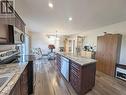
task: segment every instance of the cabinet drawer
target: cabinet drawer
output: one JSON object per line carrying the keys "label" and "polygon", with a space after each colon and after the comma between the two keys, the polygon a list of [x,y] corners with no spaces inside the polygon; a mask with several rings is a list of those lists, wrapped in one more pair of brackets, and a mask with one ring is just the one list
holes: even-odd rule
{"label": "cabinet drawer", "polygon": [[58,63],[62,60],[57,59],[56,58],[56,62]]}
{"label": "cabinet drawer", "polygon": [[60,60],[60,56],[56,56],[57,59]]}
{"label": "cabinet drawer", "polygon": [[57,63],[57,66],[60,70],[61,68],[61,67],[60,63]]}
{"label": "cabinet drawer", "polygon": [[81,88],[81,79],[77,77],[77,76],[72,73],[70,75],[70,82],[74,89],[79,93]]}
{"label": "cabinet drawer", "polygon": [[80,78],[81,74],[81,67],[75,63],[71,62],[70,67],[70,72],[71,72],[75,75]]}
{"label": "cabinet drawer", "polygon": [[72,61],[71,62],[71,66],[76,69],[79,70],[81,69],[81,66],[76,63]]}
{"label": "cabinet drawer", "polygon": [[72,74],[76,75],[76,77],[80,78],[81,74],[80,70],[78,70],[74,68],[71,67],[70,69],[71,73],[74,73]]}

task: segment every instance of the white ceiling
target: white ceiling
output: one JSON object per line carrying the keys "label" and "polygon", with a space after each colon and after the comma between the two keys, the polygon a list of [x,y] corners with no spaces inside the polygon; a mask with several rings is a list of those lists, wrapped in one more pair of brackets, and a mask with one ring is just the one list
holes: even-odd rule
{"label": "white ceiling", "polygon": [[[112,24],[120,22],[126,20],[126,0],[16,0],[16,9],[18,12],[22,17],[26,23],[29,28],[33,31],[36,32],[51,33],[55,33],[56,30],[58,30],[58,33],[65,34],[71,34],[81,32],[92,29],[98,28],[103,26]],[[54,5],[54,8],[52,9],[48,7],[48,2],[51,1],[52,1]],[[73,18],[73,21],[71,22],[67,21],[68,16]]]}

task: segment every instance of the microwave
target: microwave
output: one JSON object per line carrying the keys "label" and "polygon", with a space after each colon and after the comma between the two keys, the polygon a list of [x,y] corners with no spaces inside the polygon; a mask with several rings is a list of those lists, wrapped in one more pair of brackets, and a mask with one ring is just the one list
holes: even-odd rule
{"label": "microwave", "polygon": [[14,43],[16,44],[20,44],[24,43],[25,39],[25,38],[24,34],[25,36],[24,32],[23,32],[17,28],[15,26],[14,28],[14,32],[13,30],[14,34]]}
{"label": "microwave", "polygon": [[6,25],[1,24],[0,26],[2,29],[0,31],[0,36],[1,40],[0,38],[0,44],[20,44],[24,43],[25,39],[25,35],[24,37],[25,33],[20,30],[12,25],[8,25],[4,24]]}

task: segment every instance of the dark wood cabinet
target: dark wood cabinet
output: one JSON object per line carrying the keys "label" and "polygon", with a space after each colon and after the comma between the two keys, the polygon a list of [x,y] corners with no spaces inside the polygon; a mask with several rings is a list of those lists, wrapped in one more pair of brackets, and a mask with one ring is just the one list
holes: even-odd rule
{"label": "dark wood cabinet", "polygon": [[4,24],[8,25],[6,24],[10,25],[14,25],[15,27],[15,17],[14,16],[10,17],[12,16],[4,16],[4,14],[2,18],[0,18],[0,24]]}
{"label": "dark wood cabinet", "polygon": [[82,66],[77,63],[73,61],[70,61],[70,82],[72,86],[78,94],[79,95],[83,95],[89,91],[93,88],[95,84],[95,80],[96,68],[96,64],[94,63],[83,66]]}
{"label": "dark wood cabinet", "polygon": [[6,17],[0,18],[0,24],[13,25],[14,26],[23,32],[25,32],[25,24],[20,17],[13,15],[15,16],[10,17]]}
{"label": "dark wood cabinet", "polygon": [[28,68],[27,66],[21,75],[18,81],[17,82],[9,95],[28,95]]}
{"label": "dark wood cabinet", "polygon": [[28,95],[28,69],[26,68],[28,68],[27,66],[21,76],[21,95]]}
{"label": "dark wood cabinet", "polygon": [[61,72],[61,57],[58,53],[56,56],[56,63],[57,71],[60,72]]}
{"label": "dark wood cabinet", "polygon": [[78,93],[80,93],[81,89],[81,66],[80,66],[74,62],[72,61],[70,61],[70,82],[73,87],[76,91]]}
{"label": "dark wood cabinet", "polygon": [[121,45],[122,35],[118,34],[107,34],[103,36],[99,36],[97,39],[97,50],[96,54],[97,64],[97,70],[102,72],[108,75],[113,76],[115,75],[115,67],[117,63],[118,65],[120,57],[120,53]]}
{"label": "dark wood cabinet", "polygon": [[[6,3],[4,7],[5,7],[4,9],[10,10],[10,8],[11,6],[11,9],[12,13],[8,13],[6,12],[2,14],[1,12],[0,23],[1,24],[12,25],[16,27],[23,32],[25,32],[25,23],[24,22],[14,9],[13,6],[10,5],[8,1],[9,0],[4,1],[6,0],[3,1]],[[8,4],[9,4],[10,7],[8,7]],[[0,2],[0,4],[1,4],[1,3]],[[2,6],[1,7],[2,9]],[[7,6],[6,6],[6,5],[7,5]]]}
{"label": "dark wood cabinet", "polygon": [[[91,63],[84,65],[83,66],[78,63],[77,63],[72,60],[68,58],[70,63],[69,72],[69,81],[72,86],[77,93],[79,95],[84,95],[89,91],[95,86],[95,82],[96,68],[96,63]],[[56,56],[56,65],[58,72],[62,72],[61,71],[61,56],[63,56],[57,53]],[[65,57],[64,55],[63,57]],[[60,74],[62,73],[58,73]]]}
{"label": "dark wood cabinet", "polygon": [[[28,95],[29,95],[33,93],[33,76],[34,78],[33,71],[34,73],[33,65],[33,61],[29,61],[28,68]],[[32,59],[32,56],[31,57]]]}
{"label": "dark wood cabinet", "polygon": [[14,87],[9,95],[22,95],[21,92],[21,88],[20,90],[21,84],[20,85],[21,81],[20,79],[19,79]]}
{"label": "dark wood cabinet", "polygon": [[15,16],[15,27],[16,27],[23,32],[25,32],[25,24],[19,16]]}
{"label": "dark wood cabinet", "polygon": [[[5,12],[3,15],[1,12],[0,23],[0,42],[1,45],[6,44],[14,44],[14,34],[12,32],[12,28],[10,27],[4,29],[3,31],[3,27],[2,29],[1,26],[2,28],[4,24],[5,25],[11,26],[11,25],[17,28],[23,32],[25,32],[25,23],[24,22],[14,9],[15,8],[11,8],[13,9],[13,11],[10,15],[10,12],[9,14]],[[6,2],[8,5],[8,0],[4,1],[6,0],[3,1]],[[6,7],[5,5],[4,7]],[[6,29],[8,30],[5,30]]]}

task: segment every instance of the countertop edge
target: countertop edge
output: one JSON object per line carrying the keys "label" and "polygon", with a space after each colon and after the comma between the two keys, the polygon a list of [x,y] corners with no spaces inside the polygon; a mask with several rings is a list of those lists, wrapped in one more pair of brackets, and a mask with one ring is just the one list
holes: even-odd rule
{"label": "countertop edge", "polygon": [[5,86],[1,92],[0,90],[0,95],[9,95],[14,87],[21,76],[25,69],[29,63],[30,62],[26,62],[26,63],[23,68],[21,72],[19,73],[20,72],[15,73],[15,74],[7,84],[6,87]]}
{"label": "countertop edge", "polygon": [[[62,55],[61,56],[68,58],[69,60],[73,61],[79,65],[81,66],[86,66],[86,65],[92,64],[97,62],[95,59],[89,59],[89,60],[93,60],[92,62],[88,62],[89,63],[79,64],[79,61],[74,60],[74,59],[59,52],[56,52],[56,54]],[[88,59],[88,58],[87,59]]]}

